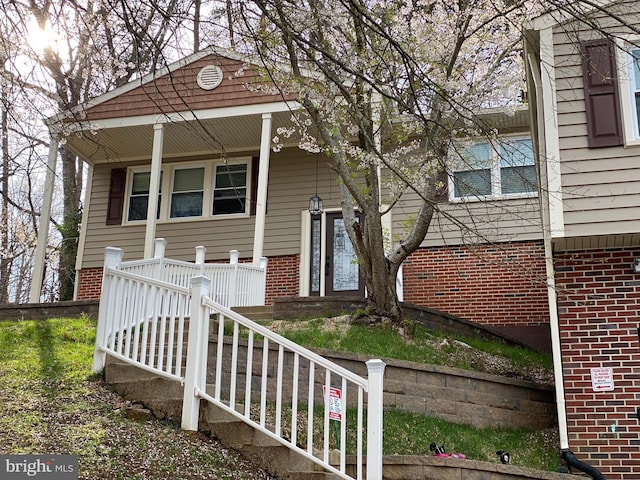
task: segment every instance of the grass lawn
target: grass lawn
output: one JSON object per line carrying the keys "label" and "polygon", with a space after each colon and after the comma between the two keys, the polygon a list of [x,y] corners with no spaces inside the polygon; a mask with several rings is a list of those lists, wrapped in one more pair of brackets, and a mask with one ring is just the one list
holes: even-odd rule
{"label": "grass lawn", "polygon": [[[54,319],[46,321],[0,322],[0,454],[73,454],[79,457],[80,478],[85,479],[266,479],[271,478],[231,451],[205,436],[181,431],[172,424],[156,420],[141,422],[128,419],[125,415],[127,403],[108,389],[99,376],[91,375],[95,322],[84,317],[77,319]],[[385,412],[384,454],[429,454],[429,444],[433,441],[445,445],[447,452],[462,452],[470,459],[498,462],[496,450],[509,450],[513,465],[556,472],[559,465],[557,432],[516,429],[477,429],[423,416],[398,412]],[[427,341],[416,340],[410,348],[388,332],[364,331],[359,327],[337,335],[347,343],[340,348],[353,348],[357,345],[371,353],[383,349],[381,356],[391,357],[400,353],[411,355],[416,361],[428,361],[432,358],[443,358],[443,354],[431,351]],[[310,324],[311,334],[305,334],[299,325],[295,334],[314,338],[315,346],[340,349],[331,334],[317,333],[323,322],[314,320]],[[516,362],[530,369],[537,361],[529,358]],[[457,350],[455,341],[448,341],[447,349]],[[421,331],[420,336],[431,339],[431,334]],[[444,336],[435,342],[442,345]],[[303,344],[312,342],[297,338]]]}
{"label": "grass lawn", "polygon": [[182,431],[171,424],[155,420],[144,422],[130,420],[125,416],[126,402],[107,388],[100,378],[91,374],[95,326],[95,322],[87,318],[40,321],[0,322],[0,454],[70,454],[79,456],[79,478],[100,480],[109,479],[135,480],[196,479],[272,479],[237,454],[205,436]]}

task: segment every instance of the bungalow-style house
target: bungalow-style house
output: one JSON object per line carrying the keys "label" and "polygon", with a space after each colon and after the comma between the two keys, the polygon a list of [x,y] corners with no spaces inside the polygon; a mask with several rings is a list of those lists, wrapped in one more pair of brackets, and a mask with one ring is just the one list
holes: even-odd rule
{"label": "bungalow-style house", "polygon": [[632,2],[597,3],[581,20],[556,12],[536,18],[528,27],[525,44],[534,145],[541,161],[541,191],[545,247],[548,253],[549,313],[553,340],[561,446],[595,467],[609,480],[640,478],[640,343],[640,309],[640,107],[640,3]]}
{"label": "bungalow-style house", "polygon": [[[278,297],[364,295],[348,238],[342,226],[338,183],[327,159],[301,151],[295,138],[275,149],[274,139],[281,127],[291,127],[291,112],[300,108],[295,99],[265,88],[254,67],[234,52],[205,50],[107,93],[70,112],[48,120],[55,150],[59,141],[89,165],[77,259],[76,300],[99,298],[105,246],[118,246],[125,251],[125,261],[152,257],[155,237],[167,239],[166,257],[192,261],[196,245],[206,247],[206,261],[228,262],[230,250],[239,250],[240,261],[258,263],[261,257],[268,258],[266,304]],[[447,195],[424,243],[403,265],[403,301],[429,307],[497,328],[540,347],[549,344],[543,241],[527,109],[520,109],[513,115],[490,111],[486,117],[501,134],[496,146],[480,141],[468,147],[474,156],[474,166],[462,165],[450,177]],[[407,193],[385,218],[391,239],[416,211],[417,199]],[[311,215],[308,199],[317,194],[323,201],[323,212]]]}

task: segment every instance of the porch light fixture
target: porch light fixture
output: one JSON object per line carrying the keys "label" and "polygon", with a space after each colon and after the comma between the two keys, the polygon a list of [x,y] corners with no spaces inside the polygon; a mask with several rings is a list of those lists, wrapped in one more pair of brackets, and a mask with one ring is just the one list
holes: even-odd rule
{"label": "porch light fixture", "polygon": [[315,192],[316,192],[314,196],[310,197],[309,204],[309,211],[311,215],[318,215],[322,214],[323,210],[323,203],[321,198],[317,195],[318,187],[318,154],[316,151],[316,165],[315,188]]}
{"label": "porch light fixture", "polygon": [[640,258],[635,258],[633,262],[633,272],[636,273],[640,273]]}
{"label": "porch light fixture", "polygon": [[310,196],[309,205],[309,211],[311,215],[317,215],[322,214],[323,210],[323,203],[321,198],[320,198],[317,194],[311,197]]}

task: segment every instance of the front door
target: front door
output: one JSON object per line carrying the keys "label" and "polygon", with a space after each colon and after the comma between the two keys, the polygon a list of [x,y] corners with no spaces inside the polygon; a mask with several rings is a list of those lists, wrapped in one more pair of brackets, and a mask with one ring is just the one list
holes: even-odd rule
{"label": "front door", "polygon": [[[326,213],[326,226],[324,235],[321,231],[321,216],[312,217],[312,251],[311,286],[310,291],[311,295],[320,295],[324,285],[324,296],[364,296],[364,283],[361,278],[355,252],[347,233],[341,213]],[[323,272],[324,282],[319,281]]]}

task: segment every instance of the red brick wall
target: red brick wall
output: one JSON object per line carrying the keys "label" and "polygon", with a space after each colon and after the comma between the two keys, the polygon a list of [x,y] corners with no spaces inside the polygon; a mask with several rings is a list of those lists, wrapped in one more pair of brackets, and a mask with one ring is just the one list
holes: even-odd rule
{"label": "red brick wall", "polygon": [[293,297],[299,295],[299,255],[293,255],[291,256],[269,257],[267,267],[267,280],[265,304],[271,305],[276,297]]}
{"label": "red brick wall", "polygon": [[516,243],[475,247],[425,248],[417,250],[404,263],[404,300],[409,302],[443,311],[478,323],[503,326],[533,326],[548,323],[548,310],[544,250],[542,242],[520,242]]}
{"label": "red brick wall", "polygon": [[[558,289],[558,306],[569,439],[569,446],[579,459],[599,469],[608,480],[628,479],[640,479],[640,422],[635,414],[640,404],[640,348],[638,334],[640,323],[639,301],[640,297],[640,274],[633,274],[632,263],[634,258],[640,258],[640,249],[609,249],[564,253],[555,255],[556,280]],[[591,368],[612,367],[614,390],[594,392],[591,377]]]}
{"label": "red brick wall", "polygon": [[[267,272],[266,304],[269,305],[273,303],[274,298],[281,297],[289,297],[298,296],[299,290],[299,255],[272,257],[268,258]],[[92,268],[90,269],[84,269],[79,272],[79,282],[77,296],[77,300],[98,299],[100,296],[103,268]],[[250,262],[252,259],[240,259],[239,262]],[[220,260],[221,263],[228,263],[228,259]]]}
{"label": "red brick wall", "polygon": [[98,268],[80,269],[78,283],[78,289],[76,297],[76,300],[82,300],[99,299],[101,290],[103,268]]}

